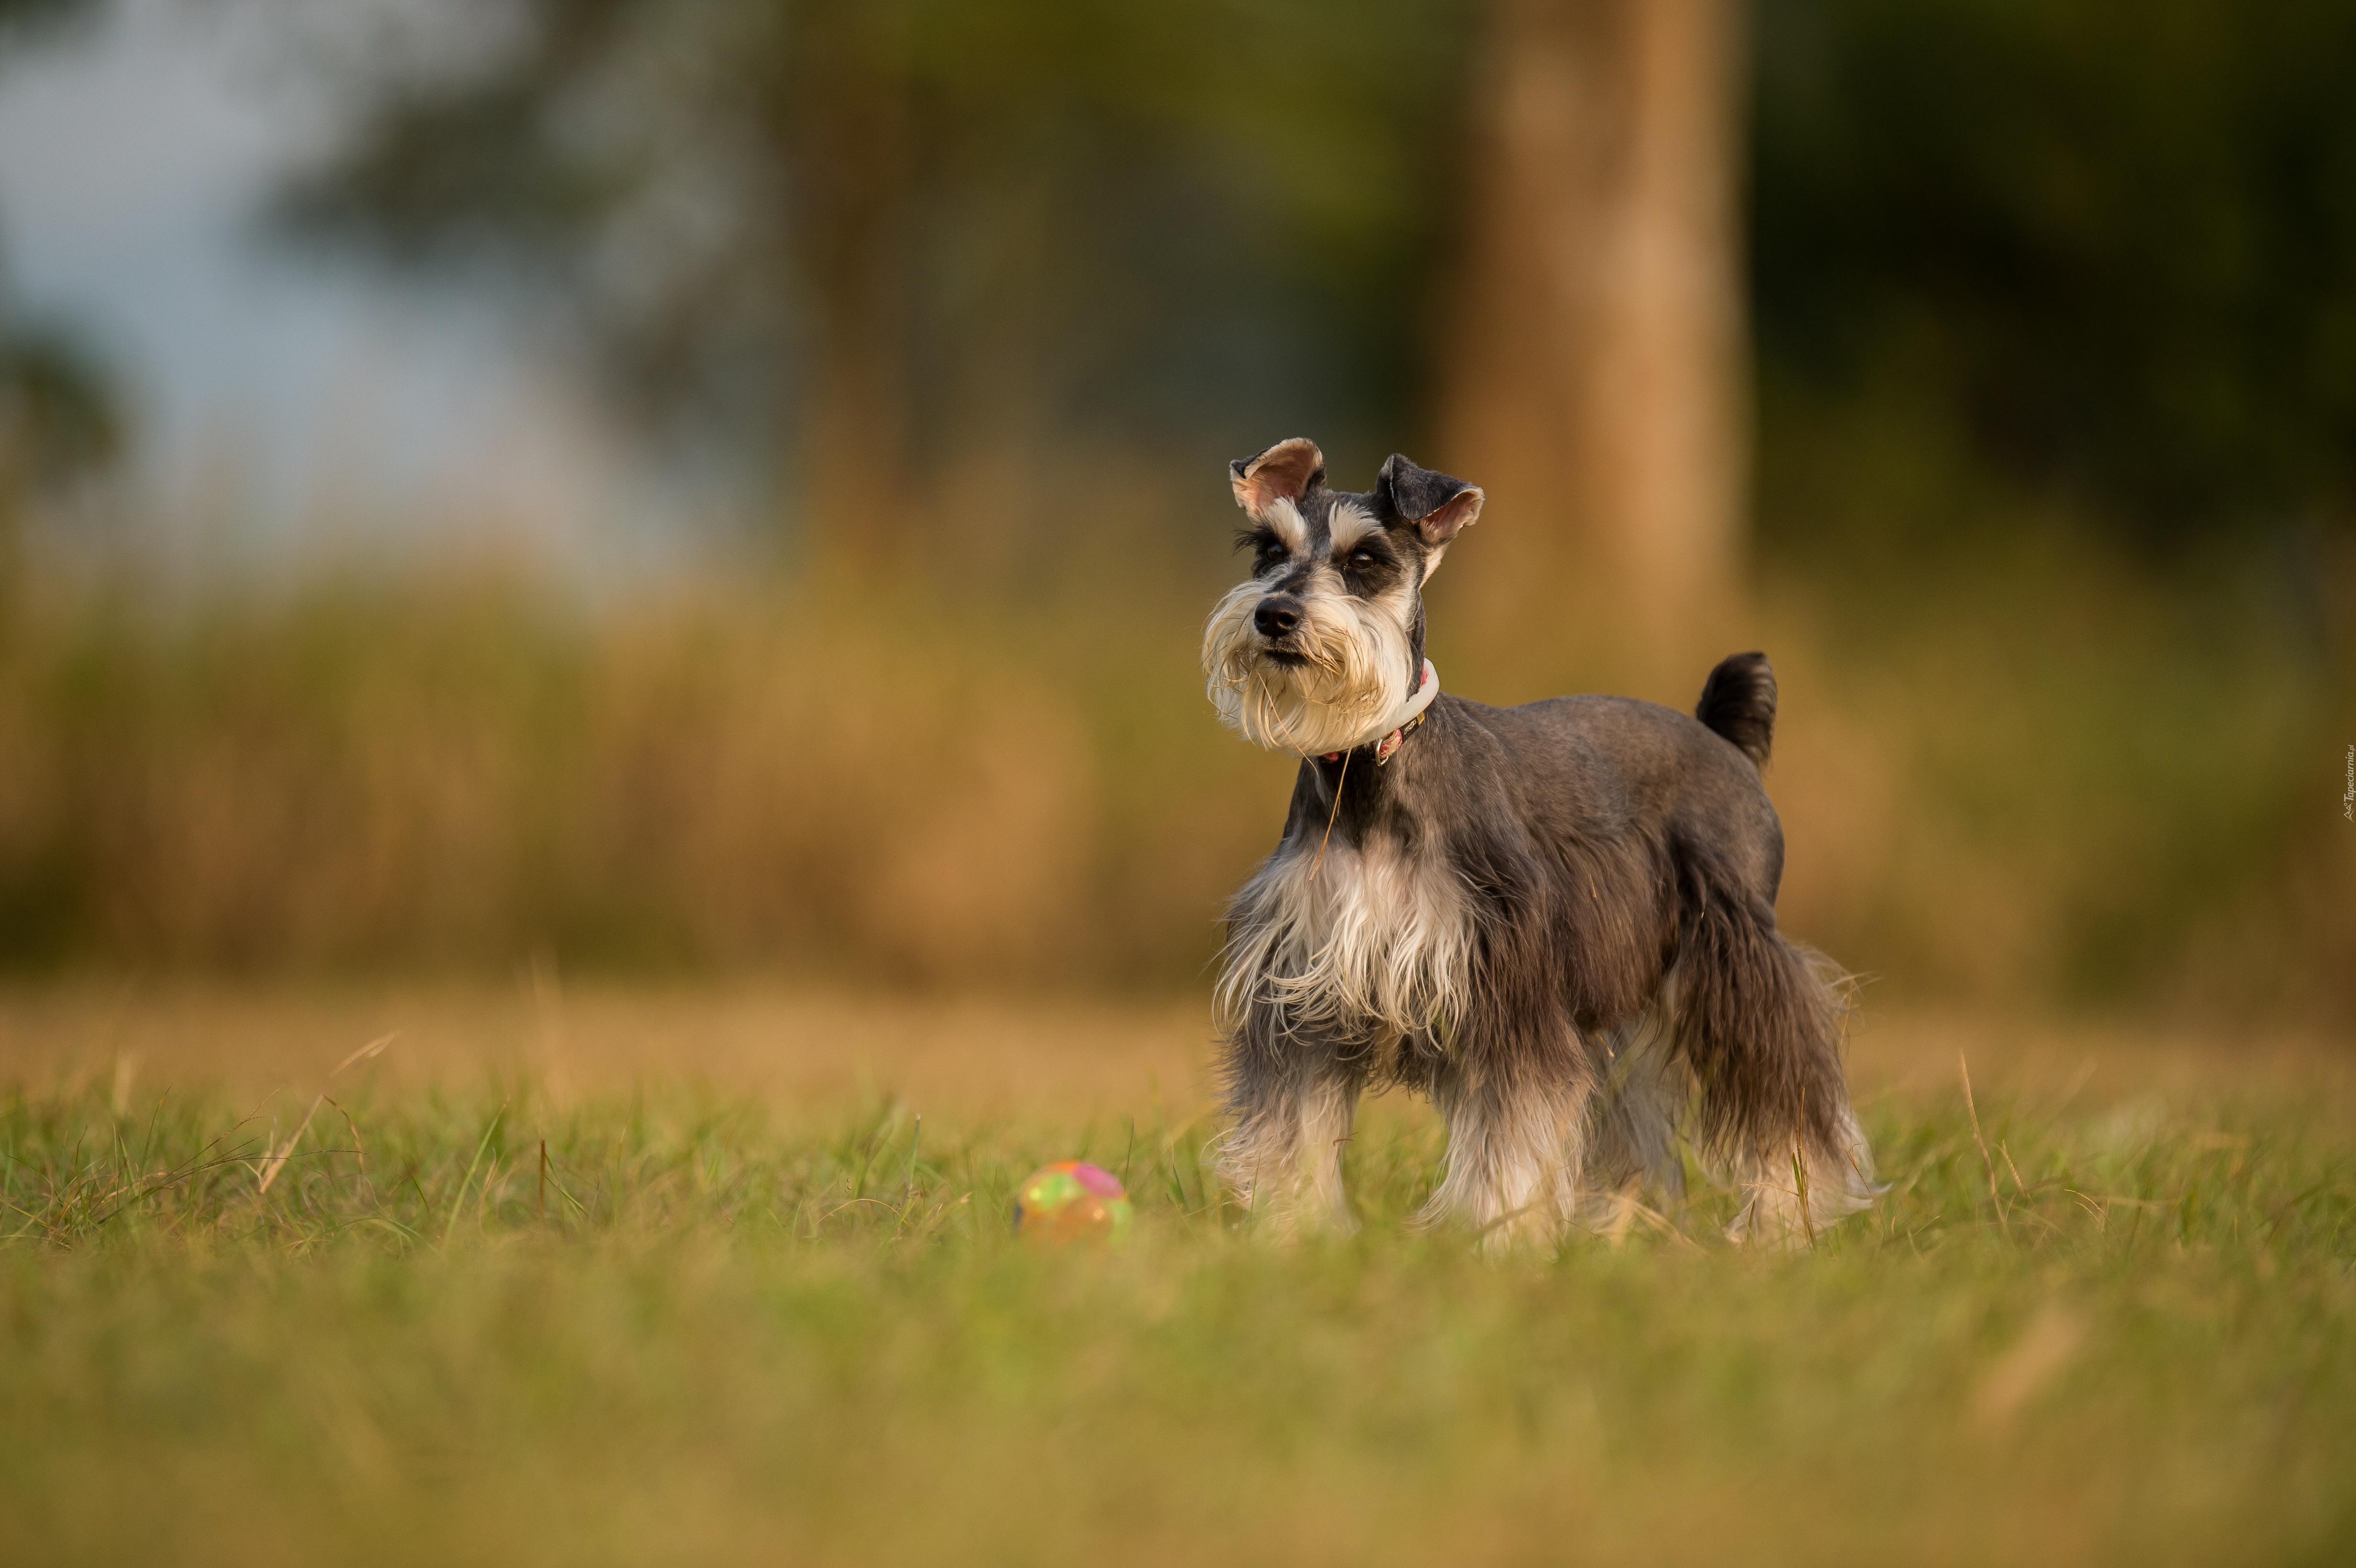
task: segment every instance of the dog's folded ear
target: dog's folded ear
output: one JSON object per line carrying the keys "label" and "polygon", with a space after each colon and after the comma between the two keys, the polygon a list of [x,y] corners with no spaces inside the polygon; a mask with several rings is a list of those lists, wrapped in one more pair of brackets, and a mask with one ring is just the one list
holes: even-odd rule
{"label": "dog's folded ear", "polygon": [[1382,521],[1390,526],[1413,524],[1428,547],[1444,547],[1459,531],[1477,519],[1484,496],[1481,488],[1451,476],[1421,468],[1404,455],[1395,453],[1387,460],[1380,470],[1374,497]]}
{"label": "dog's folded ear", "polygon": [[1236,460],[1230,464],[1232,487],[1238,505],[1257,520],[1277,501],[1297,503],[1309,490],[1324,482],[1324,460],[1317,445],[1305,438],[1292,438],[1270,447],[1253,457]]}

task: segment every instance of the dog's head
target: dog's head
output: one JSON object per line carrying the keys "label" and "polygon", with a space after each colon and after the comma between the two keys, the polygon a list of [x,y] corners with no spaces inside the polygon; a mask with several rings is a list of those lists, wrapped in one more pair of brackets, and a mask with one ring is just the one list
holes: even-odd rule
{"label": "dog's head", "polygon": [[1371,492],[1336,492],[1326,485],[1323,457],[1312,442],[1296,437],[1230,465],[1235,497],[1248,517],[1238,544],[1252,553],[1253,575],[1222,599],[1206,625],[1204,656],[1209,694],[1223,721],[1257,744],[1311,755],[1346,750],[1375,739],[1416,688],[1423,660],[1422,587],[1457,532],[1478,518],[1483,491],[1395,454],[1384,464]]}

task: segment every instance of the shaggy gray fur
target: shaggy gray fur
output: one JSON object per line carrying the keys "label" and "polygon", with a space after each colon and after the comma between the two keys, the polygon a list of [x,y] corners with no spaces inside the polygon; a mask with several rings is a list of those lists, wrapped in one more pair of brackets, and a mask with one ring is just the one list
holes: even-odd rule
{"label": "shaggy gray fur", "polygon": [[[1758,772],[1771,744],[1776,688],[1763,655],[1730,657],[1709,677],[1698,720],[1651,703],[1601,696],[1567,697],[1500,709],[1444,692],[1387,765],[1376,766],[1370,746],[1302,760],[1280,844],[1231,905],[1221,1070],[1230,1123],[1224,1164],[1239,1192],[1290,1221],[1350,1222],[1338,1169],[1357,1096],[1367,1087],[1394,1083],[1429,1093],[1449,1122],[1451,1152],[1429,1211],[1494,1234],[1548,1237],[1640,1179],[1674,1188],[1679,1128],[1746,1194],[1738,1232],[1805,1233],[1870,1200],[1870,1157],[1850,1114],[1840,1062],[1841,1002],[1818,965],[1778,931],[1773,906],[1783,869],[1783,837]],[[1376,490],[1362,496],[1325,489],[1321,459],[1293,494],[1246,493],[1246,464],[1236,465],[1239,500],[1291,509],[1274,549],[1255,532],[1262,596],[1284,603],[1364,589],[1407,599],[1412,656],[1420,667],[1422,563],[1436,547],[1396,495],[1435,506],[1471,488],[1393,457]],[[1337,505],[1376,517],[1390,548],[1378,571],[1322,560]],[[1220,629],[1226,657],[1285,655],[1286,638]]]}

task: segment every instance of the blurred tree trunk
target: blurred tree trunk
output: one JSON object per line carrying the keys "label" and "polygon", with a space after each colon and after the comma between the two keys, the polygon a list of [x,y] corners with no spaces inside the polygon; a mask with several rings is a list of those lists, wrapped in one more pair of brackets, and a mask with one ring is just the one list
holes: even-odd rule
{"label": "blurred tree trunk", "polygon": [[1737,0],[1494,0],[1475,89],[1471,196],[1453,329],[1445,349],[1440,425],[1445,466],[1488,489],[1483,524],[1448,590],[1472,604],[1482,663],[1555,679],[1599,632],[1625,649],[1629,677],[1682,679],[1676,667],[1724,639],[1717,621],[1733,585],[1745,483],[1736,192],[1741,36]]}
{"label": "blurred tree trunk", "polygon": [[771,130],[793,186],[791,244],[803,279],[808,356],[795,448],[802,517],[813,565],[824,575],[877,581],[905,566],[917,554],[914,417],[911,375],[909,246],[915,157],[912,94],[903,6],[867,0],[819,0],[797,9],[787,48],[787,68]]}

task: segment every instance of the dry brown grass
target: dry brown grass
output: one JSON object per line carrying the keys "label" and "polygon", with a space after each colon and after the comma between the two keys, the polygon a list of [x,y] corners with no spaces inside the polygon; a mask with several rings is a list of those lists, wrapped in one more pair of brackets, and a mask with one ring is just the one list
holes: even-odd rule
{"label": "dry brown grass", "polygon": [[[1122,1115],[1187,1120],[1208,1112],[1211,1028],[1207,998],[1134,1001],[911,996],[766,983],[644,985],[599,980],[566,984],[544,967],[501,985],[458,982],[227,984],[216,981],[83,980],[0,987],[0,1082],[37,1085],[100,1084],[112,1098],[166,1088],[289,1094],[303,1105],[357,1044],[392,1037],[368,1073],[391,1092],[528,1083],[559,1098],[691,1086],[823,1120],[887,1099],[962,1121]],[[2049,1113],[2144,1102],[2188,1103],[2221,1096],[2356,1102],[2356,1051],[2332,1032],[2288,1025],[2255,1026],[2230,1042],[2199,1028],[1945,1009],[1890,1010],[1867,1003],[1851,1030],[1848,1067],[1858,1097],[1916,1100],[1954,1093],[1960,1058],[1981,1090]]]}
{"label": "dry brown grass", "polygon": [[[570,972],[766,976],[899,988],[1192,992],[1201,987],[1221,904],[1276,834],[1290,769],[1220,731],[1202,696],[1196,638],[1217,577],[1041,604],[792,593],[771,582],[695,581],[594,611],[496,574],[312,581],[194,595],[66,584],[0,607],[0,966],[183,973],[501,975],[550,953]],[[1714,634],[1719,645],[1771,648],[1784,694],[1770,788],[1788,828],[1784,924],[1916,1006],[1946,1001],[2040,1011],[2059,1003],[2346,1019],[2356,1001],[2356,837],[2339,818],[2339,746],[2351,693],[2264,625],[2148,586],[2000,573],[1913,587],[1921,611],[1786,585]],[[1451,689],[1504,701],[1577,688],[1632,689],[1611,649],[1565,643],[1530,663],[1454,661],[1445,575],[1435,582],[1434,653]],[[1699,666],[1635,693],[1687,705]]]}

